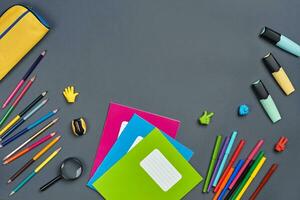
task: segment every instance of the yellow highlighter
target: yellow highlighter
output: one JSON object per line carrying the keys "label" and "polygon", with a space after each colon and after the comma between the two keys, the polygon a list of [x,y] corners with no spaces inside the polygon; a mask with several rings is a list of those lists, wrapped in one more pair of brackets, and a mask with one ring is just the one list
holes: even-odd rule
{"label": "yellow highlighter", "polygon": [[265,162],[266,161],[266,157],[263,157],[259,162],[258,164],[249,178],[245,184],[240,192],[237,196],[236,200],[240,200],[245,192],[248,188],[249,186],[256,176]]}
{"label": "yellow highlighter", "polygon": [[286,95],[289,95],[295,91],[295,89],[289,78],[282,67],[271,53],[268,53],[267,55],[262,58],[264,59],[262,59],[265,65],[276,81]]}

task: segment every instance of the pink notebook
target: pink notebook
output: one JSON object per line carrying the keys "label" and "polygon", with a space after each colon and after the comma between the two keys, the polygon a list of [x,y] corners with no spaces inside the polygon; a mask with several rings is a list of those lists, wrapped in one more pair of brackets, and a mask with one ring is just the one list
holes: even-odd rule
{"label": "pink notebook", "polygon": [[178,130],[180,126],[180,121],[162,116],[130,107],[119,104],[112,102],[110,102],[106,119],[102,133],[97,151],[92,169],[90,173],[90,177],[92,176],[102,162],[105,157],[121,133],[123,129],[134,114],[136,114],[143,118],[170,136],[175,138]]}

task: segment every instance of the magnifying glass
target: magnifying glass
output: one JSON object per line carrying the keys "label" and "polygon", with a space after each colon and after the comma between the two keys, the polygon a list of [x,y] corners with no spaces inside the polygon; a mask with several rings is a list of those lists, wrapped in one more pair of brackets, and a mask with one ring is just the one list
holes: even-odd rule
{"label": "magnifying glass", "polygon": [[61,164],[59,174],[53,179],[41,187],[40,186],[40,191],[44,191],[58,181],[62,179],[66,181],[73,181],[79,178],[82,174],[83,170],[83,166],[80,160],[74,157],[72,157],[65,159]]}

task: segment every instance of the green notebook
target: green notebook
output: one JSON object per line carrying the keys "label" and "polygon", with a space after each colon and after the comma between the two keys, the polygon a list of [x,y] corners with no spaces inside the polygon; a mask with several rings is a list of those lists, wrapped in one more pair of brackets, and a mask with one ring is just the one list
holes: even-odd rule
{"label": "green notebook", "polygon": [[112,167],[101,177],[93,184],[97,191],[107,200],[142,200],[173,200],[181,199],[201,181],[202,177],[197,172],[172,145],[158,129],[154,129],[152,132],[134,147],[119,161]]}

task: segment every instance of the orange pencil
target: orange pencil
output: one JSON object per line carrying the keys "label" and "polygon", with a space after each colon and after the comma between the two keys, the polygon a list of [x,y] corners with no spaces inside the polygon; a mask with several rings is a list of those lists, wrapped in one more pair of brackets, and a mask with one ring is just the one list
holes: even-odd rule
{"label": "orange pencil", "polygon": [[17,159],[30,151],[34,149],[45,142],[52,138],[56,133],[54,132],[52,133],[47,135],[42,138],[30,146],[21,151],[13,156],[4,161],[3,165],[4,164],[7,164]]}
{"label": "orange pencil", "polygon": [[213,199],[213,200],[217,200],[222,191],[226,184],[232,174],[234,170],[234,169],[232,166],[226,175],[222,183],[219,187],[219,189],[217,193],[215,195]]}

